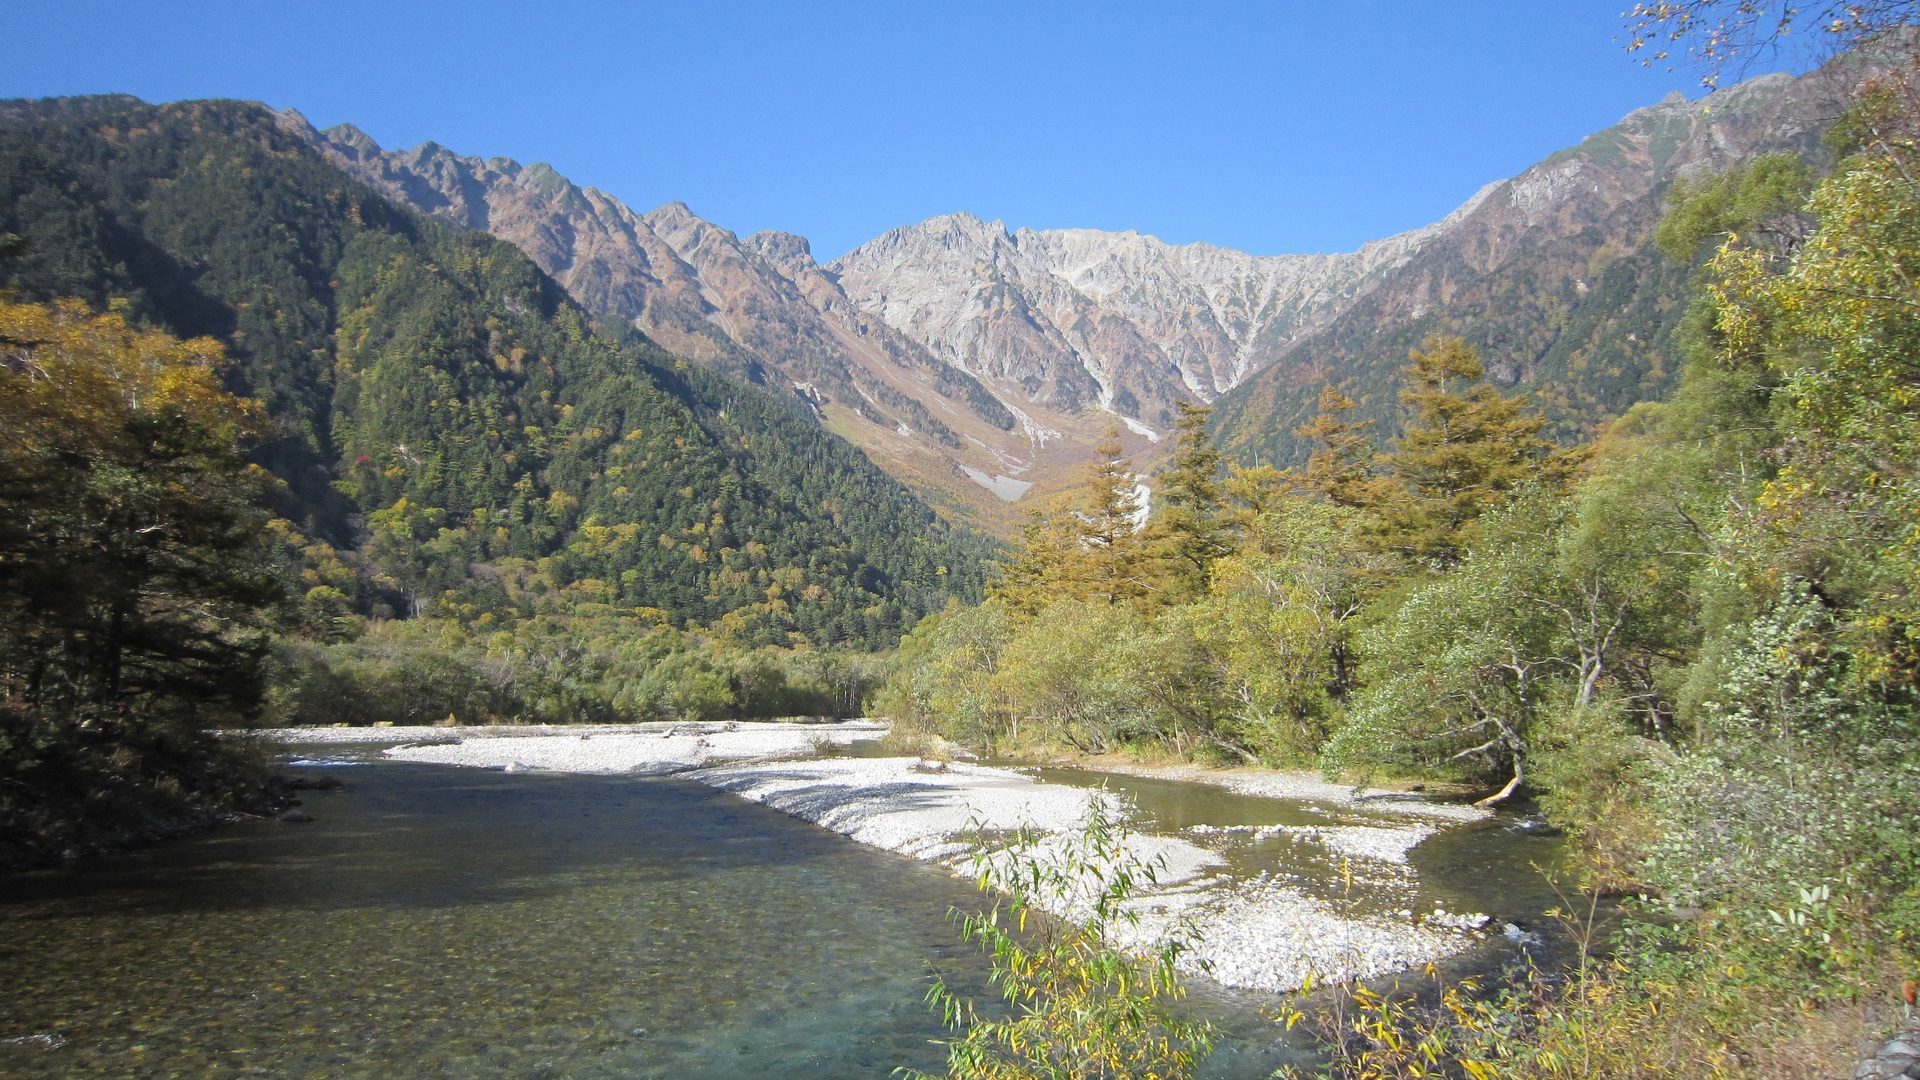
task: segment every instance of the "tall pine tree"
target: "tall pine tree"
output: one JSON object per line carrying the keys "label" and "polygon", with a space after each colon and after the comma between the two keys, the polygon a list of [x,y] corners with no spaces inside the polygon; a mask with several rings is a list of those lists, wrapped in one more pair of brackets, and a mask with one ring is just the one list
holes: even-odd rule
{"label": "tall pine tree", "polygon": [[1220,475],[1223,456],[1211,443],[1204,428],[1211,410],[1179,401],[1176,427],[1177,437],[1168,469],[1160,476],[1159,494],[1163,508],[1154,523],[1154,539],[1158,554],[1165,560],[1172,589],[1189,596],[1206,592],[1213,561],[1232,552],[1235,545],[1230,527],[1221,519],[1222,491]]}
{"label": "tall pine tree", "polygon": [[1382,463],[1401,490],[1377,507],[1379,518],[1374,535],[1382,546],[1438,567],[1456,563],[1471,537],[1475,520],[1523,481],[1538,476],[1553,447],[1537,436],[1545,421],[1530,412],[1524,395],[1507,396],[1484,381],[1484,368],[1475,350],[1459,338],[1432,338],[1422,350],[1412,350],[1400,397],[1404,418],[1403,433]]}

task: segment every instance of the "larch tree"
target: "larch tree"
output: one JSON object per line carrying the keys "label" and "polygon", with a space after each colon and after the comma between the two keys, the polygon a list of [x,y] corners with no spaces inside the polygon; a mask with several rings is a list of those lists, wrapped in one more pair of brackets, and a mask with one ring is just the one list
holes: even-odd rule
{"label": "larch tree", "polygon": [[1117,430],[1110,428],[1105,439],[1095,448],[1096,458],[1089,468],[1083,487],[1083,502],[1077,514],[1077,531],[1084,558],[1083,594],[1087,598],[1111,604],[1134,602],[1159,591],[1154,557],[1141,524],[1142,509],[1138,480],[1124,454]]}
{"label": "larch tree", "polygon": [[988,585],[987,594],[1019,612],[1031,615],[1064,598],[1078,594],[1076,588],[1086,568],[1086,554],[1081,541],[1077,519],[1067,506],[1058,500],[1030,511],[1011,550],[998,564],[997,575]]}
{"label": "larch tree", "polygon": [[1138,482],[1115,431],[1110,429],[1077,492],[1031,513],[988,593],[1014,609],[1031,615],[1063,599],[1084,599],[1110,604],[1131,603],[1162,591],[1160,558],[1141,523],[1142,509]]}
{"label": "larch tree", "polygon": [[1154,522],[1155,544],[1167,564],[1172,586],[1185,595],[1196,596],[1206,591],[1213,562],[1235,550],[1231,527],[1222,519],[1221,453],[1210,440],[1204,427],[1211,410],[1180,401],[1175,442],[1168,469],[1160,475],[1159,495],[1163,508]]}
{"label": "larch tree", "polygon": [[1525,396],[1506,396],[1487,383],[1480,358],[1472,347],[1458,338],[1435,338],[1411,353],[1400,398],[1405,417],[1403,433],[1382,465],[1402,490],[1380,507],[1376,538],[1382,546],[1435,566],[1449,566],[1457,561],[1471,535],[1473,522],[1517,486],[1541,475],[1540,469],[1553,447],[1537,436],[1545,421],[1528,410]]}
{"label": "larch tree", "polygon": [[1351,418],[1357,403],[1329,384],[1321,391],[1318,413],[1312,421],[1295,430],[1296,436],[1319,444],[1310,455],[1305,472],[1299,482],[1339,507],[1375,507],[1386,501],[1393,487],[1392,481],[1382,479],[1376,472],[1374,443],[1364,432],[1372,421]]}

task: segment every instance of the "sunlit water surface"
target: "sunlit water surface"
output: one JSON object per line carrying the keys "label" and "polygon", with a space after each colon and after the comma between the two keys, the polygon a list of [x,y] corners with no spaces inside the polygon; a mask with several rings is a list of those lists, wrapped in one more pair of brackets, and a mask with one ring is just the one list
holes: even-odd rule
{"label": "sunlit water surface", "polygon": [[[27,1077],[881,1077],[900,1065],[939,1070],[942,1032],[922,1001],[936,968],[960,991],[986,995],[983,965],[945,917],[950,908],[978,909],[982,895],[944,870],[857,845],[836,834],[686,781],[506,773],[371,761],[324,770],[347,781],[344,790],[305,795],[313,823],[250,822],[64,870],[0,877],[0,1041],[0,1075]],[[1534,917],[1547,901],[1528,861],[1549,848],[1491,825],[1448,832],[1415,850],[1420,897],[1506,917]],[[1109,777],[1137,801],[1143,826],[1170,831],[1191,824],[1276,824],[1310,812],[1283,800],[1254,799],[1199,785]],[[1270,1020],[1271,999],[1200,985],[1193,1006],[1225,1029],[1207,1076],[1263,1076],[1295,1056]],[[1318,880],[1328,868],[1250,849],[1232,853],[1236,873],[1260,867]],[[336,753],[372,760],[378,749],[362,745]],[[1085,783],[1102,778],[1047,774],[1049,779]]]}

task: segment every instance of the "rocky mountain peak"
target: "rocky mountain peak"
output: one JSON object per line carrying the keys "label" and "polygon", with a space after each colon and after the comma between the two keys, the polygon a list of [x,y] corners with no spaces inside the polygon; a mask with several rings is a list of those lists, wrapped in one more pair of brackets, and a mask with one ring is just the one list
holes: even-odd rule
{"label": "rocky mountain peak", "polygon": [[[342,123],[326,130],[323,134],[328,141],[344,153],[351,153],[361,160],[369,160],[379,156],[384,152],[373,138],[352,123]],[[306,119],[289,110],[290,114],[304,125]]]}
{"label": "rocky mountain peak", "polygon": [[673,201],[646,213],[643,218],[654,231],[664,237],[677,236],[689,239],[710,234],[723,234],[729,243],[736,239],[731,232],[698,216],[683,202]]}
{"label": "rocky mountain peak", "polygon": [[1322,324],[1378,275],[1445,230],[1446,222],[1339,255],[1256,256],[1210,244],[1173,245],[1136,231],[1018,229],[959,212],[890,232],[830,263],[850,301],[956,366],[1010,392],[1009,406],[1041,405],[1075,411],[1093,406],[1149,439],[1172,423],[1175,401],[1210,400],[1239,384],[1277,351]]}
{"label": "rocky mountain peak", "polygon": [[744,239],[743,246],[788,278],[795,278],[818,269],[807,238],[789,233],[769,230],[755,233]]}

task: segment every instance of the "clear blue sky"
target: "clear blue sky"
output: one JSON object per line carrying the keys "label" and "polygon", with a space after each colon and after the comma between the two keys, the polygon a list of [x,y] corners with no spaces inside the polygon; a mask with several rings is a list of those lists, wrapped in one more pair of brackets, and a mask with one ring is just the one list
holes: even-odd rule
{"label": "clear blue sky", "polygon": [[1677,88],[1698,96],[1697,72],[1642,68],[1621,50],[1623,0],[1527,0],[1523,2],[1023,2],[750,3],[344,2],[9,0],[0,6],[0,98],[125,91],[152,101],[231,96],[298,108],[321,127],[351,120],[390,149],[431,139],[462,153],[546,162],[643,210],[673,199],[741,234],[771,227],[807,235],[823,260],[895,226],[960,209],[1018,226],[1135,229],[1178,243],[1202,240],[1261,253],[1340,250],[1439,218],[1486,182],[1509,175]]}

